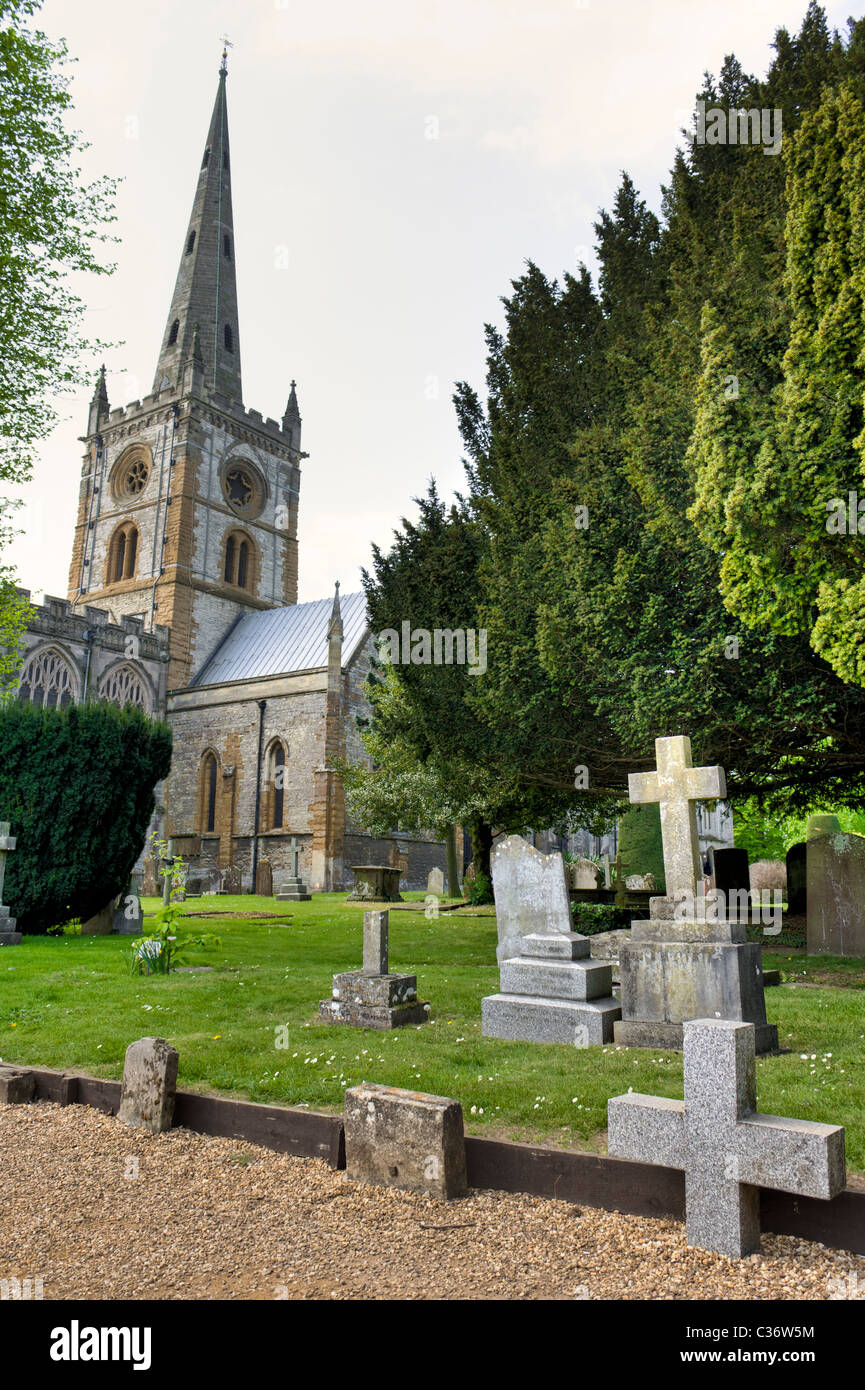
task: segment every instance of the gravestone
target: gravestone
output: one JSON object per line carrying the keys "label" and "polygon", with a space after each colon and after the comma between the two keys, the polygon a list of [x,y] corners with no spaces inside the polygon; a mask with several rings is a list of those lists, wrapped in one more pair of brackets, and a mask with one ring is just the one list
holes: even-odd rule
{"label": "gravestone", "polygon": [[787,883],[787,910],[790,915],[804,915],[807,909],[807,842],[799,842],[790,847],[786,855]]}
{"label": "gravestone", "polygon": [[591,960],[590,941],[572,931],[567,882],[561,854],[544,855],[518,836],[510,836],[496,846],[491,858],[499,941],[500,993],[482,999],[482,1035],[513,1040],[562,1043],[584,1047],[612,1040],[613,1023],[621,1013],[618,1001],[611,997],[612,980],[610,965]]}
{"label": "gravestone", "polygon": [[755,1031],[753,1024],[702,1018],[684,1024],[684,1101],[632,1093],[608,1101],[608,1148],[611,1156],[685,1170],[687,1243],[736,1260],[760,1249],[759,1187],[775,1188],[802,1196],[831,1200],[845,1185],[844,1130],[835,1126],[756,1113]]}
{"label": "gravestone", "polygon": [[272,866],[268,860],[262,859],[257,864],[255,880],[255,891],[256,895],[269,897],[273,895],[273,883]]}
{"label": "gravestone", "polygon": [[429,871],[427,883],[427,894],[432,894],[441,897],[444,893],[444,873],[440,867],[434,867]]}
{"label": "gravestone", "polygon": [[111,899],[106,905],[90,918],[81,924],[81,935],[110,935],[114,930],[114,914],[115,900]]}
{"label": "gravestone", "polygon": [[729,894],[734,891],[750,891],[749,857],[746,849],[732,848],[717,848],[710,845],[708,851],[708,874],[711,888],[721,891],[725,894],[725,900],[729,901]]}
{"label": "gravestone", "polygon": [[158,874],[158,864],[155,857],[151,856],[145,860],[143,873],[141,890],[142,896],[158,896],[161,891],[161,881]]}
{"label": "gravestone", "polygon": [[827,813],[817,813],[809,816],[806,825],[806,842],[811,839],[822,835],[842,833],[839,819],[835,814]]}
{"label": "gravestone", "polygon": [[11,917],[9,907],[2,904],[7,853],[15,852],[17,837],[10,836],[11,822],[0,822],[0,945],[16,945],[21,943],[22,936],[20,932],[16,931],[16,919]]}
{"label": "gravestone", "polygon": [[807,904],[807,950],[809,955],[824,954],[851,957],[865,957],[865,837],[839,831],[833,833],[809,835],[806,844]]}
{"label": "gravestone", "polygon": [[239,895],[242,891],[242,876],[239,867],[234,864],[230,864],[223,873],[222,882],[222,894],[227,895]]}
{"label": "gravestone", "polygon": [[464,1196],[467,1191],[466,1159],[462,1110],[459,1102],[447,1098],[370,1083],[365,1083],[345,1092],[345,1149],[347,1178],[448,1199]]}
{"label": "gravestone", "polygon": [[324,1022],[380,1030],[388,1030],[409,1024],[422,1024],[429,1021],[430,1005],[417,999],[417,975],[390,973],[388,953],[388,911],[372,911],[364,913],[363,952],[363,967],[359,970],[338,973],[333,976],[332,999],[320,1001],[319,1016]]}
{"label": "gravestone", "polygon": [[602,857],[602,864],[604,876],[604,888],[609,891],[612,886],[610,867],[610,858],[607,852]]}
{"label": "gravestone", "polygon": [[301,879],[299,869],[299,858],[303,846],[293,835],[288,847],[292,856],[292,876],[282,879],[277,889],[276,896],[277,901],[304,901],[312,899],[307,885]]}
{"label": "gravestone", "polygon": [[126,1050],[118,1118],[123,1122],[159,1133],[171,1128],[174,1112],[178,1066],[178,1052],[162,1038],[146,1037],[131,1044]]}
{"label": "gravestone", "polygon": [[650,873],[643,875],[636,874],[628,876],[625,880],[625,887],[632,892],[651,892],[655,890],[656,886],[654,876]]}
{"label": "gravestone", "polygon": [[119,895],[114,904],[112,918],[112,932],[125,935],[136,936],[143,934],[143,916],[141,900],[137,895],[129,893]]}
{"label": "gravestone", "polygon": [[696,819],[696,800],[726,797],[725,775],[721,767],[694,768],[691,759],[690,741],[686,736],[656,739],[657,772],[629,775],[629,794],[632,801],[659,802],[667,895],[650,899],[650,921],[632,921],[630,940],[622,943],[620,955],[622,1017],[613,1028],[616,1042],[629,1047],[682,1048],[684,1021],[696,1018],[719,1018],[753,1023],[759,1053],[778,1050],[777,1028],[766,1021],[760,944],[747,942],[746,924],[718,918],[716,901],[697,896],[703,878]]}
{"label": "gravestone", "polygon": [[579,858],[570,864],[569,871],[570,885],[572,889],[580,891],[596,891],[599,885],[600,869],[593,861],[583,858]]}
{"label": "gravestone", "polygon": [[491,856],[491,866],[494,888],[498,934],[497,960],[500,965],[503,960],[520,955],[523,937],[533,934],[571,934],[572,926],[568,885],[561,853],[543,854],[518,835],[511,835],[495,846]]}

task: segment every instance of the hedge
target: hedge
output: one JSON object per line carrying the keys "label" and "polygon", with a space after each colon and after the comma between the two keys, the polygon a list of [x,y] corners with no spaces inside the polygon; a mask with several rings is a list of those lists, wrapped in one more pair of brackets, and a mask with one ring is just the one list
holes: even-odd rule
{"label": "hedge", "polygon": [[171,757],[171,732],[166,723],[151,720],[138,709],[98,702],[70,705],[63,710],[41,708],[25,702],[11,701],[0,705],[0,820],[11,822],[10,834],[17,836],[17,849],[8,856],[4,897],[23,932],[37,933],[75,918],[88,919],[128,885],[130,873],[142,849],[155,805],[154,788],[168,773]]}

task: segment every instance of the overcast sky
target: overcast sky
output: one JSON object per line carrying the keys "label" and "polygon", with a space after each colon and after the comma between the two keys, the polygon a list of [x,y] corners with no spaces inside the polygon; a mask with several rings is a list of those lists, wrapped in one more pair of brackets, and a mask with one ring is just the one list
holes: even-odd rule
{"label": "overcast sky", "polygon": [[[306,451],[300,503],[300,600],[357,587],[373,541],[383,546],[433,474],[445,496],[464,485],[451,395],[455,380],[484,386],[484,321],[501,321],[500,299],[529,257],[552,277],[584,260],[594,270],[592,221],[612,200],[623,168],[656,212],[678,138],[706,69],[715,73],[731,51],[749,72],[765,73],[776,27],[799,30],[807,0],[363,0],[46,0],[40,24],[78,59],[73,86],[77,124],[90,141],[84,173],[121,176],[116,274],[75,285],[88,307],[88,333],[124,344],[106,353],[110,404],[122,405],[150,391],[215,93],[222,34],[230,36],[228,99],[245,405],[280,419],[292,377],[296,377]],[[87,399],[64,399],[61,420],[26,491],[25,533],[9,550],[21,582],[35,594],[66,595]],[[826,6],[833,27],[863,13],[861,1]]]}

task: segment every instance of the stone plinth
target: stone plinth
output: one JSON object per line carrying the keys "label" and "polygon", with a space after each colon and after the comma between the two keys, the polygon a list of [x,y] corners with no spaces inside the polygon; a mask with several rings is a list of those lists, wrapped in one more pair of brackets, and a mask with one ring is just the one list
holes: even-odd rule
{"label": "stone plinth", "polygon": [[282,880],[275,896],[277,902],[306,901],[311,899],[311,894],[307,886],[300,877],[294,876]]}
{"label": "stone plinth", "polygon": [[759,1187],[776,1188],[803,1196],[830,1199],[843,1189],[845,1180],[844,1130],[835,1126],[756,1113],[755,1035],[753,1025],[701,1018],[684,1024],[684,1101],[630,1093],[608,1101],[608,1149],[613,1156],[685,1170],[687,1243],[735,1259],[760,1249]]}
{"label": "stone plinth", "polygon": [[355,865],[351,866],[354,875],[354,888],[346,901],[383,902],[398,902],[403,900],[399,891],[400,869],[384,865]]}
{"label": "stone plinth", "polygon": [[429,1021],[430,1005],[417,998],[417,978],[414,974],[390,974],[388,963],[388,942],[389,928],[387,911],[372,911],[364,914],[363,969],[334,974],[331,1000],[320,1001],[319,1016],[323,1022],[380,1030],[387,1030],[411,1024],[419,1025]]}
{"label": "stone plinth", "polygon": [[345,1092],[345,1127],[346,1175],[349,1179],[423,1193],[447,1199],[463,1196],[467,1190],[465,1149],[462,1110],[458,1102],[447,1098],[374,1084],[365,1084]]}
{"label": "stone plinth", "polygon": [[614,1026],[615,1041],[625,1046],[682,1049],[684,1023],[689,1019],[715,1017],[754,1024],[757,1050],[760,1054],[778,1050],[777,1027],[767,1022],[763,986],[760,944],[747,942],[745,924],[737,923],[652,918],[647,922],[633,922],[629,937],[620,945],[621,1018]]}
{"label": "stone plinth", "polygon": [[826,834],[812,834],[811,821],[834,818],[810,817],[807,843],[807,954],[825,954],[853,957],[865,957],[865,837],[839,831]]}
{"label": "stone plinth", "polygon": [[611,995],[612,973],[609,964],[591,959],[589,940],[573,933],[530,934],[522,938],[523,954],[501,962],[501,993],[482,999],[482,1035],[520,1041],[560,1043],[584,1047],[611,1041],[614,1020],[622,1013],[619,1004]]}

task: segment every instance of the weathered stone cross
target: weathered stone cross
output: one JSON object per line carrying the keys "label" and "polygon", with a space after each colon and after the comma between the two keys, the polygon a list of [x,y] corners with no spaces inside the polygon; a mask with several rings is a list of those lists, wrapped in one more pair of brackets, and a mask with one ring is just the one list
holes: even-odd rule
{"label": "weathered stone cross", "polygon": [[10,836],[10,822],[0,822],[0,905],[2,905],[6,862],[7,853],[14,851],[16,847],[17,838]]}
{"label": "weathered stone cross", "polygon": [[290,851],[293,857],[293,875],[295,878],[299,877],[299,855],[301,848],[301,844],[297,841],[296,836],[292,836],[289,846]]}
{"label": "weathered stone cross", "polygon": [[845,1182],[844,1130],[840,1127],[756,1113],[755,1025],[726,1020],[700,1019],[684,1023],[684,1101],[630,1093],[608,1101],[608,1149],[612,1156],[685,1169],[687,1243],[735,1259],[760,1249],[759,1190],[761,1186],[828,1200],[843,1189]]}
{"label": "weathered stone cross", "polygon": [[667,897],[685,893],[694,896],[702,878],[702,872],[695,804],[697,800],[723,798],[727,795],[724,770],[719,766],[696,768],[692,765],[690,738],[684,736],[655,739],[657,772],[629,774],[629,799],[633,803],[659,802]]}
{"label": "weathered stone cross", "polygon": [[382,911],[369,911],[364,913],[362,974],[379,976],[388,974],[388,927],[389,917],[388,910]]}

